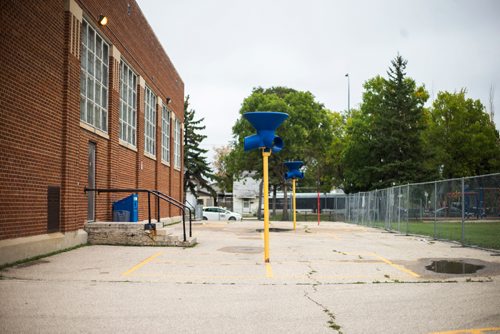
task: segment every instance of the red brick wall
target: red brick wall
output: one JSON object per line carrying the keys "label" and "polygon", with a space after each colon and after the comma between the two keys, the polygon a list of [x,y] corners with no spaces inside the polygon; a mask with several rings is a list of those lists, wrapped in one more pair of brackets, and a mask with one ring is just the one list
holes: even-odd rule
{"label": "red brick wall", "polygon": [[[70,31],[79,31],[78,22],[72,14],[65,12],[64,1],[4,0],[0,2],[0,109],[1,113],[0,140],[0,239],[26,236],[47,233],[47,186],[61,186],[61,231],[70,231],[82,228],[87,216],[87,198],[83,190],[87,183],[89,141],[96,143],[96,187],[124,187],[156,189],[182,200],[181,184],[182,178],[179,172],[173,170],[173,154],[171,158],[171,168],[161,163],[161,108],[157,113],[157,161],[144,156],[144,90],[138,86],[137,152],[119,144],[119,92],[113,89],[114,73],[113,68],[120,65],[110,57],[108,96],[108,139],[80,127],[79,118],[79,76],[80,66],[78,44],[71,45]],[[82,8],[85,18],[97,27],[96,21],[98,14],[105,13],[109,19],[108,26],[99,28],[99,33],[120,51],[122,56],[161,100],[171,97],[170,109],[182,120],[184,88],[182,81],[135,2],[118,0],[86,0],[76,2]],[[96,203],[96,220],[111,220],[111,202],[129,194],[99,194]],[[140,195],[140,219],[147,219],[147,195]],[[175,215],[179,212],[163,204],[162,216]],[[130,16],[126,6],[131,3]],[[173,138],[171,134],[171,150],[173,153]]]}
{"label": "red brick wall", "polygon": [[62,143],[62,116],[63,97],[61,93],[63,84],[65,16],[63,2],[27,1],[6,0],[0,2],[0,172],[0,239],[24,235],[45,233],[47,229],[47,185],[61,185]]}

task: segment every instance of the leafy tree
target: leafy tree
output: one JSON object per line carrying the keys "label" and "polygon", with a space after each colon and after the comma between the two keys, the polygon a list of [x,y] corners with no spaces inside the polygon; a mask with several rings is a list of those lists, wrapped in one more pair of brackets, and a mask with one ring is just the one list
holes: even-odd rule
{"label": "leafy tree", "polygon": [[500,171],[500,149],[499,134],[481,102],[465,97],[466,91],[462,89],[459,93],[440,92],[431,109],[429,127],[425,137],[432,156],[428,163],[438,176],[442,178],[450,178],[486,174]]}
{"label": "leafy tree", "polygon": [[209,184],[208,180],[212,178],[212,172],[206,160],[206,156],[207,150],[200,147],[201,142],[208,136],[199,133],[206,128],[202,123],[204,118],[196,120],[195,117],[195,110],[189,108],[189,94],[184,101],[184,169],[184,198],[186,194],[187,189],[196,196],[196,191],[197,185],[211,191],[214,196],[215,192]]}
{"label": "leafy tree", "polygon": [[360,110],[353,110],[347,122],[347,135],[345,148],[343,154],[344,176],[344,185],[347,192],[389,187],[395,184],[419,181],[427,177],[423,158],[424,154],[422,133],[426,126],[424,105],[429,96],[422,85],[417,87],[413,79],[406,77],[405,71],[407,63],[399,54],[391,63],[387,79],[378,76],[367,81],[364,86],[363,100]]}
{"label": "leafy tree", "polygon": [[229,156],[233,148],[229,145],[228,145],[215,148],[214,167],[214,177],[218,184],[221,190],[228,192],[232,192],[233,182],[233,174],[231,168],[231,160]]}
{"label": "leafy tree", "polygon": [[[323,181],[324,189],[330,190],[332,185],[340,179],[332,175],[326,176],[326,173],[332,173],[338,169],[332,166],[336,160],[332,156],[332,150],[338,146],[333,145],[342,123],[340,115],[328,111],[321,103],[317,102],[311,93],[298,91],[285,87],[275,87],[264,89],[259,87],[253,90],[252,94],[243,101],[239,114],[255,111],[275,111],[288,113],[290,118],[278,128],[277,133],[283,140],[285,144],[284,149],[277,154],[272,154],[269,163],[270,184],[274,195],[278,187],[284,191],[286,197],[287,185],[284,179],[285,168],[283,163],[288,160],[304,160],[308,174],[315,175],[315,181]],[[231,157],[234,162],[233,169],[235,176],[244,171],[257,171],[256,177],[262,177],[262,164],[261,153],[256,150],[248,152],[243,152],[243,141],[245,137],[255,132],[252,126],[241,117],[233,127],[233,135],[235,140],[234,149],[231,153]],[[287,219],[286,199],[282,218]]]}
{"label": "leafy tree", "polygon": [[350,115],[348,115],[346,122],[346,131],[344,147],[342,154],[342,162],[344,183],[343,186],[345,192],[354,192],[363,191],[371,188],[371,183],[374,178],[372,166],[375,164],[375,157],[373,149],[371,130],[371,115],[364,113],[360,110],[355,109],[351,109]]}

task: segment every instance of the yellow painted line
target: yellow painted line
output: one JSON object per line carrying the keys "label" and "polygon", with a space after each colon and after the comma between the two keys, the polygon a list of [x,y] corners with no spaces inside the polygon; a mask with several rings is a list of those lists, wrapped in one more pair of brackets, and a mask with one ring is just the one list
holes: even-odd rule
{"label": "yellow painted line", "polygon": [[266,277],[269,278],[273,278],[273,273],[272,268],[270,263],[266,263]]}
{"label": "yellow painted line", "polygon": [[370,254],[379,259],[385,263],[388,264],[402,272],[403,272],[417,278],[421,276],[418,274],[402,266],[396,264],[385,258],[374,253],[372,253]]}
{"label": "yellow painted line", "polygon": [[164,251],[161,251],[149,257],[131,268],[127,271],[121,274],[124,276],[128,276],[135,271],[139,269],[156,258],[164,253]]}
{"label": "yellow painted line", "polygon": [[440,332],[433,332],[429,334],[484,334],[488,332],[496,331],[500,331],[500,327],[491,327],[489,328],[467,329],[463,330],[455,330]]}

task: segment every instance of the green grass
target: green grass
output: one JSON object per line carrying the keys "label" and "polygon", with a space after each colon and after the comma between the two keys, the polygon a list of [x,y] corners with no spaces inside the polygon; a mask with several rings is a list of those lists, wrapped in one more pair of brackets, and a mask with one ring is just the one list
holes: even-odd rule
{"label": "green grass", "polygon": [[[398,222],[393,222],[389,225],[391,230],[405,233],[423,235],[440,239],[456,241],[461,242],[461,235],[462,229],[461,222],[438,221],[436,224],[436,237],[434,234],[434,221],[425,222],[421,221],[415,221],[409,222],[407,227],[406,221],[401,221],[398,228]],[[494,221],[488,222],[473,220],[466,220],[464,228],[465,230],[464,244],[467,245],[500,250],[500,221]],[[313,213],[297,213],[297,221],[317,221],[317,214]],[[376,221],[368,223],[363,224],[372,227],[385,229],[386,225],[384,221]],[[335,217],[333,213],[331,214],[320,214],[321,221],[333,221]],[[270,221],[281,221],[283,215],[279,214],[275,216],[271,215]],[[292,219],[291,214],[289,220]]]}
{"label": "green grass", "polygon": [[[389,229],[403,233],[423,235],[433,237],[440,239],[451,240],[461,242],[462,227],[461,222],[437,221],[435,231],[433,221],[426,222],[418,221],[409,222],[407,227],[406,221],[401,221],[399,227],[397,222],[392,222]],[[487,222],[475,221],[465,221],[464,232],[464,244],[493,249],[500,249],[500,221]],[[371,227],[381,228],[386,229],[386,222],[371,222],[367,225]]]}
{"label": "green grass", "polygon": [[[313,213],[310,212],[306,213],[297,213],[296,216],[297,221],[303,222],[306,221],[317,221],[318,219],[317,213]],[[320,214],[320,221],[334,221],[343,218],[343,216],[336,215],[333,213],[328,213],[324,214]],[[282,221],[282,214],[280,213],[276,215],[270,215],[270,220],[273,221]],[[289,212],[289,217],[288,221],[292,221],[293,220],[292,213],[293,212]]]}
{"label": "green grass", "polygon": [[[473,245],[486,248],[496,249],[500,249],[500,222],[486,222],[466,221],[464,227],[464,244],[469,245]],[[461,242],[462,226],[461,222],[436,222],[436,239],[444,239],[457,241]],[[434,237],[434,222],[410,222],[408,225],[408,233],[413,234],[419,234]],[[405,232],[405,227],[401,229]]]}

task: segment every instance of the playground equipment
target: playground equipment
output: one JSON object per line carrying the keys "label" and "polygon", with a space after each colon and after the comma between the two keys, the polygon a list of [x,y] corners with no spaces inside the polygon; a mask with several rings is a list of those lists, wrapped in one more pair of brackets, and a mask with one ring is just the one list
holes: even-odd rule
{"label": "playground equipment", "polygon": [[298,170],[303,166],[303,161],[289,161],[284,163],[286,167],[287,167],[289,171],[285,173],[285,179],[292,179],[292,193],[293,201],[292,199],[293,207],[293,227],[295,231],[296,227],[296,179],[301,179],[304,177],[304,173]]}
{"label": "playground equipment", "polygon": [[263,164],[263,179],[264,201],[264,259],[267,264],[269,261],[269,197],[268,193],[269,189],[268,172],[268,159],[272,151],[277,152],[281,151],[284,146],[284,144],[281,138],[275,135],[276,129],[288,118],[288,114],[279,112],[251,112],[243,114],[243,117],[248,120],[258,133],[247,137],[244,140],[244,151],[252,150],[257,148],[262,150]]}

